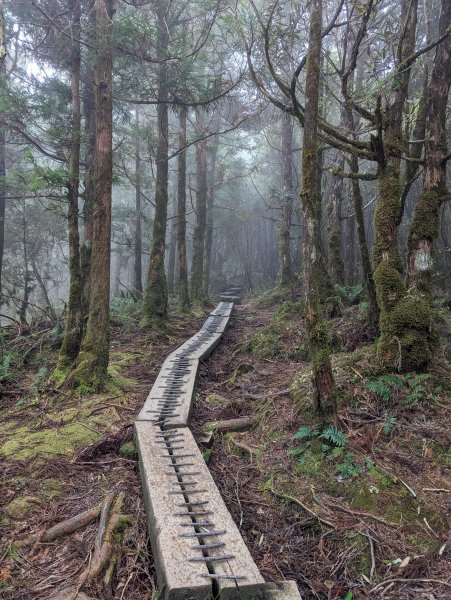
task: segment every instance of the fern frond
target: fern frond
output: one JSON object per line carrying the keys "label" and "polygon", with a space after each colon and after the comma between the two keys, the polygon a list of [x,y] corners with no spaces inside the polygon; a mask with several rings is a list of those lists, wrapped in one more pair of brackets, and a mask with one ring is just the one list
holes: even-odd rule
{"label": "fern frond", "polygon": [[322,433],[319,437],[331,443],[337,447],[344,447],[346,444],[346,438],[344,434],[338,428],[334,427],[327,427]]}

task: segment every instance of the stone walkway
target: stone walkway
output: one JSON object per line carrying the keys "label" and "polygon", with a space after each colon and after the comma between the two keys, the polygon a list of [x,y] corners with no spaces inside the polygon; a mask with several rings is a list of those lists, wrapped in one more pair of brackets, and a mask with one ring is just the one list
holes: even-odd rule
{"label": "stone walkway", "polygon": [[205,360],[219,343],[230,321],[233,303],[222,301],[206,320],[201,330],[169,355],[164,363],[144,405],[135,422],[141,476],[149,533],[161,596],[165,600],[245,600],[299,600],[300,596],[295,582],[285,582],[279,585],[265,583],[224,503],[201,453],[188,426],[200,360]]}

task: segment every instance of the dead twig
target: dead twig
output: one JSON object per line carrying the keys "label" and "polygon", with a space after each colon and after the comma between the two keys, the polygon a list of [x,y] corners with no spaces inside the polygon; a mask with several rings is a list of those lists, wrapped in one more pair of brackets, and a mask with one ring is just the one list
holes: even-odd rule
{"label": "dead twig", "polygon": [[429,583],[439,585],[443,585],[447,587],[451,588],[451,583],[444,581],[435,579],[417,578],[410,579],[398,578],[392,578],[394,579],[389,579],[381,582],[371,589],[371,592],[375,592],[379,590],[388,584],[399,583]]}
{"label": "dead twig", "polygon": [[387,521],[382,518],[367,512],[359,511],[354,511],[333,503],[324,502],[329,508],[336,509],[340,510],[354,516],[359,517],[364,517],[372,519],[377,521],[385,525],[392,527],[399,527],[399,524]]}

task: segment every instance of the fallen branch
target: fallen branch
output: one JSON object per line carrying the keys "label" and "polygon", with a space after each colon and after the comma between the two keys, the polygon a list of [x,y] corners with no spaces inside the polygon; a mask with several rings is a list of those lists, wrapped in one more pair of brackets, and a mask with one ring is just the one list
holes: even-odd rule
{"label": "fallen branch", "polygon": [[41,536],[40,541],[45,542],[49,542],[53,541],[59,537],[69,534],[87,525],[97,518],[102,508],[102,503],[101,503],[71,518],[57,524],[49,529]]}
{"label": "fallen branch", "polygon": [[113,554],[114,546],[113,538],[115,533],[123,528],[130,523],[131,517],[121,513],[124,496],[122,492],[118,494],[112,494],[108,496],[102,508],[98,532],[96,539],[93,557],[90,565],[82,575],[83,583],[88,583],[97,577],[115,558]]}
{"label": "fallen branch", "polygon": [[299,506],[309,514],[321,523],[333,529],[336,529],[336,525],[325,519],[321,517],[306,505],[300,500],[291,496],[275,490],[271,484],[271,491],[274,495],[278,497],[289,501]]}

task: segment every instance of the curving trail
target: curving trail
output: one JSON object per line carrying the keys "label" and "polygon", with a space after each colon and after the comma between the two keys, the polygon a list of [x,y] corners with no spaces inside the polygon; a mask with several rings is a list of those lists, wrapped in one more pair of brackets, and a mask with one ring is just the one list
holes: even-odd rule
{"label": "curving trail", "polygon": [[[159,586],[164,600],[209,600],[213,599],[282,600],[295,600],[300,598],[295,582],[285,582],[279,586],[265,583],[221,497],[203,457],[188,426],[200,360],[205,360],[219,343],[231,317],[234,302],[221,302],[206,320],[200,331],[179,347],[166,358],[146,401],[135,422],[135,428],[139,457],[141,477],[149,533]],[[234,294],[241,291],[235,286]]]}

